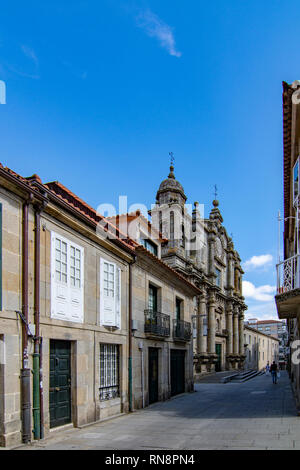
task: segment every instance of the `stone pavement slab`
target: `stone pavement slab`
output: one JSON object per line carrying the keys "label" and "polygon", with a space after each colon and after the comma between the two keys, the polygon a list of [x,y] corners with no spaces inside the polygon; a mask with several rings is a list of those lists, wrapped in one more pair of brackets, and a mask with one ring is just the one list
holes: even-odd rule
{"label": "stone pavement slab", "polygon": [[272,384],[270,378],[265,375],[258,376],[244,383],[199,383],[195,385],[196,392],[182,395],[168,401],[156,403],[145,409],[104,422],[91,425],[82,429],[72,429],[64,433],[57,432],[51,437],[20,448],[34,450],[76,449],[85,450],[93,449],[114,450],[172,450],[181,449],[185,450],[244,449],[287,449],[291,450],[300,448],[300,419],[297,415],[295,404],[287,373],[283,372],[277,385]]}

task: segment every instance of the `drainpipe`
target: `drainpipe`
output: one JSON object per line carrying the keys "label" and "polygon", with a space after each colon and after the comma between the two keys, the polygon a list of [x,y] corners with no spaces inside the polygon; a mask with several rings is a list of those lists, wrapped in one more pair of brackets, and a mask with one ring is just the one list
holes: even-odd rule
{"label": "drainpipe", "polygon": [[144,383],[144,350],[142,350],[142,403],[144,409],[145,407],[145,400]]}
{"label": "drainpipe", "polygon": [[26,200],[23,205],[23,227],[22,267],[22,313],[26,323],[22,322],[22,366],[20,375],[21,387],[21,400],[22,408],[21,412],[22,416],[22,442],[27,443],[31,441],[31,414],[30,391],[30,372],[28,356],[28,334],[27,330],[28,320],[28,220],[29,200]]}
{"label": "drainpipe", "polygon": [[136,259],[129,264],[129,324],[128,328],[129,340],[129,347],[128,368],[128,385],[129,391],[128,389],[129,401],[129,409],[130,413],[133,409],[132,402],[132,296],[132,265],[135,263]]}
{"label": "drainpipe", "polygon": [[40,386],[39,390],[40,400],[40,439],[44,439],[44,423],[43,402],[43,356],[42,351],[43,353],[42,345],[43,339],[41,336],[39,346],[40,362],[39,367],[40,365],[39,378],[39,382]]}
{"label": "drainpipe", "polygon": [[35,274],[34,299],[34,305],[35,311],[34,315],[35,327],[34,348],[33,359],[33,420],[34,424],[33,429],[34,438],[38,440],[40,437],[41,426],[40,415],[41,412],[40,407],[40,339],[40,327],[39,323],[40,317],[40,213],[41,209],[38,206],[35,210],[35,264],[34,268]]}

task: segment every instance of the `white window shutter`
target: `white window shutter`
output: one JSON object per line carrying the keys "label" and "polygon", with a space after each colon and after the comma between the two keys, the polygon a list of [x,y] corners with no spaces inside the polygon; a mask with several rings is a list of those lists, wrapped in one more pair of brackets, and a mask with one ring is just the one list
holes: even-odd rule
{"label": "white window shutter", "polygon": [[121,270],[117,265],[115,270],[116,274],[116,294],[115,298],[116,304],[115,302],[116,308],[115,306],[116,318],[116,325],[120,330],[121,328]]}
{"label": "white window shutter", "polygon": [[70,290],[70,321],[83,322],[84,298],[84,248],[75,247],[80,249],[80,287],[75,287],[70,284],[69,288]]}
{"label": "white window shutter", "polygon": [[[51,232],[51,317],[57,319],[65,320],[66,321],[83,322],[84,299],[84,249],[64,238],[54,232]],[[70,275],[71,256],[70,255],[71,246],[80,250],[80,286],[77,287],[71,286]],[[66,271],[64,275],[66,282],[62,282],[62,275],[56,275],[57,268],[56,251],[57,243],[66,248]]]}
{"label": "white window shutter", "polygon": [[68,282],[65,284],[56,280],[56,240],[59,239],[53,231],[51,234],[51,317],[54,318],[63,320],[67,319],[68,315],[69,295],[69,287]]}
{"label": "white window shutter", "polygon": [[107,326],[116,326],[115,303],[115,296],[116,290],[114,286],[114,292],[110,295],[105,291],[104,284],[104,277],[105,265],[114,266],[114,274],[115,272],[115,267],[114,263],[110,263],[105,260],[101,258],[100,261],[100,325]]}

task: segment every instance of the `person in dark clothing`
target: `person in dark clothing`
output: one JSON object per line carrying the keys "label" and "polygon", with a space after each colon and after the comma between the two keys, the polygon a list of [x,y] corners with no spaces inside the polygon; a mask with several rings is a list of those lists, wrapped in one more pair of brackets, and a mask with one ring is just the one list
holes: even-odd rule
{"label": "person in dark clothing", "polygon": [[270,368],[271,373],[272,377],[273,384],[277,384],[277,365],[274,360]]}

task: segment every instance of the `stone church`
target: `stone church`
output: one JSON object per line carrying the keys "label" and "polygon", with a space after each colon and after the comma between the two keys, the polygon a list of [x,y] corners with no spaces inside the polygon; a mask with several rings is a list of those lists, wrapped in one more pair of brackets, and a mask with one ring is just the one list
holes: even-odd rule
{"label": "stone church", "polygon": [[159,230],[166,240],[162,247],[161,256],[162,260],[186,278],[201,290],[201,294],[196,296],[195,312],[193,316],[194,340],[194,366],[196,375],[209,372],[242,368],[245,360],[244,349],[244,312],[247,308],[242,295],[242,275],[241,260],[237,251],[223,224],[223,220],[217,199],[213,201],[213,206],[207,219],[200,214],[199,205],[196,201],[192,209],[188,212],[187,197],[181,184],[175,178],[173,165],[171,163],[169,177],[161,182],[156,195],[156,202],[149,213],[152,220],[152,226]]}

